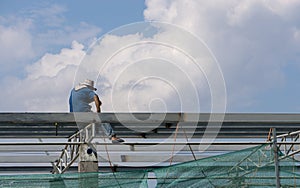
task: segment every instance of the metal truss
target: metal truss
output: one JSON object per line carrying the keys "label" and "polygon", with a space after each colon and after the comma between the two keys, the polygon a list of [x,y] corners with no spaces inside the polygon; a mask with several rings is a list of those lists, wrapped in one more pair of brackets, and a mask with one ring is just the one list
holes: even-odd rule
{"label": "metal truss", "polygon": [[300,152],[300,146],[299,148],[300,140],[299,141],[300,134],[300,130],[298,131],[292,132],[285,134],[279,135],[277,136],[277,140],[280,140],[280,143],[278,143],[278,147],[284,156],[282,157],[286,157],[291,156],[293,157],[296,154]]}
{"label": "metal truss", "polygon": [[[281,157],[280,155],[279,160],[288,157],[293,157],[300,152],[300,138],[299,140],[300,134],[300,130],[292,132],[286,133],[287,134],[276,135],[276,130],[275,128],[271,128],[269,133],[268,140],[266,140],[272,144],[276,143],[278,151],[279,149],[280,151]],[[274,136],[269,136],[272,135]],[[275,131],[275,135],[274,133]]]}
{"label": "metal truss", "polygon": [[60,156],[59,157],[55,162],[51,162],[51,163],[53,167],[52,174],[61,174],[67,171],[78,158],[80,153],[79,154],[80,145],[86,143],[90,143],[95,136],[95,124],[91,123],[84,128],[80,130],[73,135],[68,138],[68,142],[62,151]]}

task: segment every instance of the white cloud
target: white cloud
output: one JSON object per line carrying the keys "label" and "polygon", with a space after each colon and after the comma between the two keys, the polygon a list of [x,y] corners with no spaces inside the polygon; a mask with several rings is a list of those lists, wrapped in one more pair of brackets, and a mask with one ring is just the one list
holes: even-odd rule
{"label": "white cloud", "polygon": [[1,92],[0,97],[2,100],[0,104],[0,111],[43,111],[47,112],[52,111],[68,111],[68,101],[69,93],[73,85],[75,74],[78,66],[85,53],[83,49],[83,45],[75,41],[74,41],[70,49],[65,48],[58,54],[47,54],[35,63],[27,68],[27,78],[21,79],[14,77],[7,77],[0,82],[3,92]]}
{"label": "white cloud", "polygon": [[53,53],[57,53],[56,50],[69,45],[74,40],[75,40],[85,45],[89,45],[101,30],[100,28],[85,22],[81,22],[74,24],[70,24],[64,16],[67,10],[64,6],[57,5],[41,4],[43,5],[29,9],[23,10],[23,12],[16,13],[5,17],[0,17],[0,55],[2,68],[1,71],[1,77],[9,75],[20,75],[20,70],[23,70],[26,65],[30,62],[34,62],[48,52]]}
{"label": "white cloud", "polygon": [[[75,74],[81,59],[86,53],[84,49],[85,42],[93,39],[100,30],[98,27],[81,22],[79,27],[67,25],[62,13],[67,10],[61,7],[54,6],[44,11],[33,12],[28,19],[23,19],[17,24],[9,25],[0,18],[0,31],[11,37],[8,42],[21,40],[28,51],[17,50],[15,57],[30,58],[37,54],[38,48],[47,49],[54,45],[64,45],[69,44],[74,40],[71,48],[64,48],[58,53],[47,53],[31,65],[26,66],[26,77],[22,79],[13,76],[7,77],[0,82],[3,91],[0,96],[3,100],[0,105],[0,111],[68,111],[68,96],[75,78],[76,83],[88,77],[97,80],[98,92],[103,102],[103,111],[113,111],[117,104],[117,111],[143,111],[154,110],[161,111],[166,110],[170,111],[187,110],[194,105],[199,106],[193,97],[200,99],[200,108],[206,111],[210,109],[211,96],[210,89],[219,87],[218,83],[214,82],[213,86],[208,83],[216,71],[216,66],[212,66],[211,59],[202,54],[203,47],[193,46],[193,38],[187,38],[180,33],[165,27],[165,32],[148,36],[134,33],[130,35],[117,36],[113,34],[105,36],[92,50],[88,51],[83,63],[79,67],[79,73]],[[298,11],[300,2],[279,0],[275,1],[249,0],[241,1],[237,0],[215,1],[167,0],[146,0],[147,8],[144,13],[146,20],[156,20],[176,24],[204,40],[217,58],[225,76],[229,100],[229,110],[241,110],[258,103],[257,94],[265,92],[270,88],[279,87],[285,83],[286,73],[281,69],[290,61],[298,61],[300,45],[298,21],[300,17]],[[4,57],[9,49],[19,49],[25,47],[17,44],[4,42],[0,44],[6,48],[0,52],[0,56]],[[36,15],[42,15],[46,24],[50,28],[38,29],[33,32],[29,32],[36,26],[34,20],[38,19]],[[196,61],[201,62],[202,73],[184,53],[184,51],[197,57]],[[160,41],[166,45],[157,45],[157,43],[138,43],[145,40]],[[51,20],[56,20],[55,24],[51,26]],[[180,47],[184,50],[172,48],[172,46]],[[221,94],[221,90],[214,94],[217,96]],[[198,96],[194,96],[195,88]],[[46,18],[51,13],[53,17]],[[33,33],[38,37],[33,39]]]}
{"label": "white cloud", "polygon": [[[89,76],[94,79],[98,79],[97,83],[100,95],[103,102],[103,111],[112,111],[116,112],[123,111],[185,111],[199,111],[199,103],[203,102],[200,107],[210,111],[210,93],[207,93],[208,84],[213,84],[214,99],[216,95],[216,90],[222,91],[222,87],[215,87],[215,85],[221,86],[223,80],[218,74],[217,68],[213,58],[204,44],[188,32],[172,25],[155,23],[154,25],[147,23],[144,24],[130,25],[115,32],[105,36],[97,42],[83,60],[75,80],[79,81]],[[217,101],[214,108],[221,107],[224,102],[223,100],[219,105]],[[211,82],[207,84],[205,77]],[[203,97],[205,95],[205,100],[200,101]],[[128,31],[132,32],[131,34],[125,33]]]}
{"label": "white cloud", "polygon": [[57,76],[58,75],[60,71],[64,70],[68,65],[78,65],[85,54],[84,50],[84,46],[76,41],[73,41],[71,49],[69,49],[65,48],[61,50],[60,54],[46,54],[37,62],[32,65],[29,65],[27,68],[28,75],[28,79],[39,79],[43,77],[48,77],[52,78]]}
{"label": "white cloud", "polygon": [[[2,75],[13,70],[19,66],[21,62],[24,67],[25,61],[35,56],[34,48],[32,44],[32,37],[29,30],[32,24],[30,20],[25,20],[21,21],[15,18],[10,18],[6,19],[1,17],[0,22],[0,54],[1,62],[0,60],[1,71],[0,71]],[[15,24],[12,25],[8,25],[7,22],[11,22]]]}
{"label": "white cloud", "polygon": [[190,31],[205,41],[216,56],[222,68],[228,88],[229,110],[235,109],[236,110],[246,109],[255,103],[260,102],[257,96],[271,88],[282,87],[285,82],[286,74],[283,70],[283,66],[287,65],[289,61],[299,61],[298,57],[300,47],[300,43],[296,41],[298,37],[299,23],[300,16],[299,11],[300,5],[300,1],[269,0],[265,1],[261,0],[247,0],[243,1],[235,0],[198,1],[180,0],[171,1],[165,0],[160,1],[156,0],[146,0],[147,9],[143,12],[146,20],[155,20],[169,22],[180,26]]}

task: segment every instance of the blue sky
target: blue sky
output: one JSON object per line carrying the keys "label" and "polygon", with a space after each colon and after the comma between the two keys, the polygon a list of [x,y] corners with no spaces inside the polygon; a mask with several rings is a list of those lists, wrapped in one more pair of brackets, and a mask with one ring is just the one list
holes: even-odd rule
{"label": "blue sky", "polygon": [[144,20],[143,13],[145,6],[144,1],[136,0],[127,0],[123,1],[115,0],[100,0],[79,1],[75,2],[71,0],[66,0],[62,1],[56,0],[45,1],[39,0],[29,0],[25,1],[21,0],[1,0],[0,4],[1,4],[0,10],[2,16],[17,15],[23,15],[25,16],[30,13],[30,10],[35,10],[41,8],[50,7],[56,5],[60,6],[63,10],[63,14],[61,16],[68,21],[69,24],[74,24],[75,26],[79,22],[87,22],[94,25],[100,26],[104,31],[108,31],[115,28],[128,23]]}
{"label": "blue sky", "polygon": [[[0,64],[0,86],[3,90],[1,94],[0,111],[47,111],[64,112],[68,110],[67,100],[69,92],[73,85],[74,77],[80,63],[90,45],[108,32],[124,25],[145,21],[159,21],[176,25],[203,40],[215,57],[222,71],[226,88],[226,112],[293,112],[298,113],[300,109],[300,85],[299,81],[300,65],[300,2],[296,0],[287,1],[281,0],[258,0],[246,1],[226,0],[204,1],[182,0],[149,0],[145,1],[137,0],[103,0],[75,1],[0,0],[0,56],[2,60]],[[160,93],[158,88],[164,85],[149,83],[144,83],[150,89],[136,95],[140,100],[133,100],[129,102],[137,112],[146,110],[138,107],[149,101],[149,96],[165,101],[164,105],[171,106],[165,111],[181,111],[180,106],[172,107],[172,101],[177,104],[179,100],[171,89],[166,87],[166,91]],[[204,111],[210,111],[209,86],[198,84],[199,98]],[[101,89],[111,89],[113,86],[109,77],[104,76],[96,82]],[[125,67],[128,61],[124,60],[111,72],[116,72]],[[192,82],[196,84],[204,82],[201,75],[192,77]],[[109,92],[103,92],[98,94],[104,101],[108,101],[110,97]],[[170,31],[170,37],[177,41],[184,36],[176,35]],[[120,96],[127,96],[130,88],[127,84],[127,90],[120,91]],[[108,105],[102,107],[104,111],[112,111],[112,107]],[[183,86],[189,83],[182,83],[177,90],[184,92]],[[211,69],[208,74],[214,74],[215,69]],[[99,82],[107,80],[106,86]],[[169,68],[163,69],[169,75]],[[182,66],[177,62],[173,61],[175,65]]]}
{"label": "blue sky", "polygon": [[[16,19],[21,22],[31,21],[33,25],[28,31],[33,35],[38,34],[42,34],[47,32],[53,32],[52,36],[50,33],[49,36],[45,36],[46,40],[51,40],[55,32],[62,32],[63,27],[70,27],[71,30],[80,27],[81,22],[89,25],[84,29],[89,29],[90,26],[92,31],[89,35],[84,37],[76,36],[69,40],[60,42],[55,42],[45,41],[41,39],[36,41],[37,43],[44,42],[44,49],[34,56],[35,59],[31,59],[32,63],[46,53],[58,53],[61,48],[70,46],[71,39],[87,44],[87,38],[95,37],[99,37],[105,33],[115,28],[132,22],[143,21],[143,12],[145,5],[143,1],[133,0],[122,1],[112,0],[103,0],[99,1],[95,0],[91,0],[87,2],[83,1],[74,2],[70,0],[66,1],[40,1],[32,0],[26,1],[18,0],[14,1],[4,0],[0,2],[0,7],[1,17],[9,18],[13,21]],[[67,35],[69,33],[62,33],[63,35]],[[34,38],[31,42],[35,43]]]}

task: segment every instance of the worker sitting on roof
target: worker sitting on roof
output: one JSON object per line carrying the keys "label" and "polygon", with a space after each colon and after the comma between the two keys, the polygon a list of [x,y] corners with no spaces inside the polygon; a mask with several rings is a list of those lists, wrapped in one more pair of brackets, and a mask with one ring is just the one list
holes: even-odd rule
{"label": "worker sitting on roof", "polygon": [[[97,90],[94,86],[94,81],[86,79],[83,83],[81,83],[73,88],[70,94],[69,101],[70,112],[92,112],[90,103],[95,102],[96,109],[98,113],[101,112],[100,105],[101,107],[102,103],[99,99],[98,95],[94,92]],[[122,142],[124,142],[124,140],[120,138],[118,138],[114,132],[114,131],[109,123],[101,123],[101,125],[106,135],[111,139],[113,143]]]}

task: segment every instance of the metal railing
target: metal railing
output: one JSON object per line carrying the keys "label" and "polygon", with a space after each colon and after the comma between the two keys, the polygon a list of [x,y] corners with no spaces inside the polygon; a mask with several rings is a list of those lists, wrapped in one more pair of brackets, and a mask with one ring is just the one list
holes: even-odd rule
{"label": "metal railing", "polygon": [[86,143],[90,143],[95,136],[95,124],[91,123],[84,128],[80,130],[76,133],[68,138],[68,142],[62,151],[61,155],[59,157],[55,162],[51,162],[51,163],[53,167],[52,173],[55,174],[61,174],[68,170],[74,162],[78,159],[79,155],[79,153],[80,145]]}

